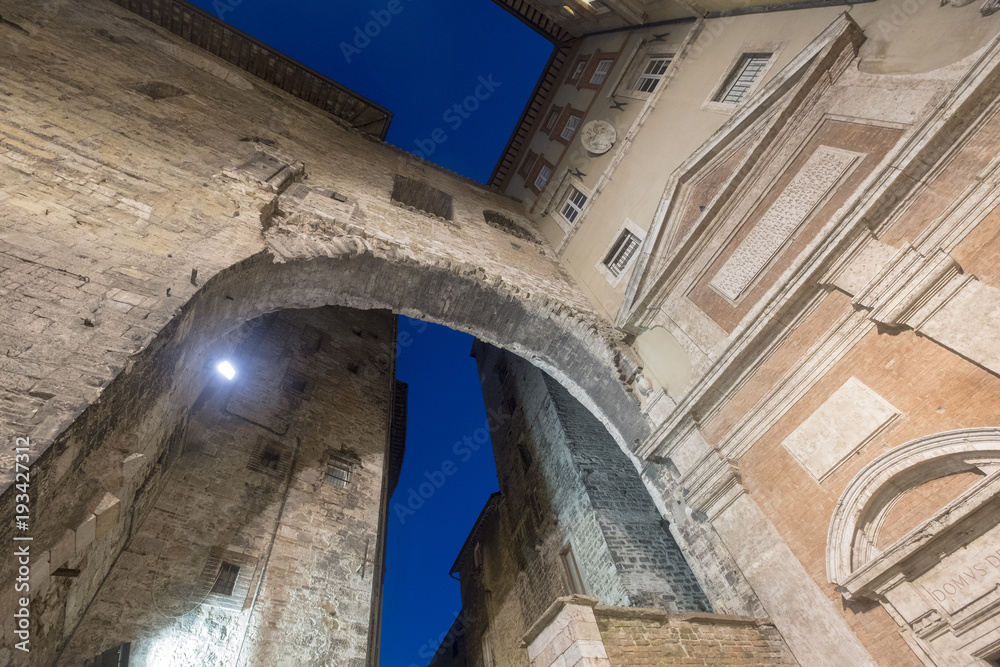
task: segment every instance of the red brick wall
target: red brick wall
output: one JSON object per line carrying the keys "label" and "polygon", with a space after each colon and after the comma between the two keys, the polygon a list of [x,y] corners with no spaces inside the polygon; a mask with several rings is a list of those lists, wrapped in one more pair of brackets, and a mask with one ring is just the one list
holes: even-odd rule
{"label": "red brick wall", "polygon": [[884,550],[926,520],[930,518],[946,505],[977,482],[982,480],[982,475],[972,472],[966,472],[937,478],[905,493],[888,513],[878,536],[877,545],[880,550]]}

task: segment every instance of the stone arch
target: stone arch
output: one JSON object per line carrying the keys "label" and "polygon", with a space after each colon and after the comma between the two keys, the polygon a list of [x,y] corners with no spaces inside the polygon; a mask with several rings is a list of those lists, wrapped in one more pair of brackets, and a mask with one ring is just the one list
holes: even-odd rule
{"label": "stone arch", "polygon": [[[962,472],[979,471],[985,477],[958,498],[965,498],[993,480],[995,471],[1000,470],[1000,427],[982,427],[943,432],[908,442],[878,457],[858,473],[842,494],[831,521],[827,542],[827,575],[830,582],[842,587],[859,570],[879,559],[880,555],[876,547],[879,533],[886,517],[895,504],[906,492],[934,479]],[[952,503],[928,521],[933,522],[950,509]]]}
{"label": "stone arch", "polygon": [[[602,421],[623,448],[629,450],[648,435],[648,426],[638,411],[638,403],[623,385],[639,367],[611,334],[585,315],[543,297],[539,298],[497,281],[488,281],[474,270],[431,266],[410,260],[380,256],[359,239],[344,240],[344,253],[334,256],[290,252],[281,258],[265,250],[217,274],[193,297],[178,321],[178,331],[187,336],[198,326],[201,341],[215,340],[248,319],[287,308],[310,308],[332,305],[363,309],[381,309],[454,328],[522,356],[567,387],[570,393]],[[245,293],[250,285],[253,294],[240,298],[231,295]]]}

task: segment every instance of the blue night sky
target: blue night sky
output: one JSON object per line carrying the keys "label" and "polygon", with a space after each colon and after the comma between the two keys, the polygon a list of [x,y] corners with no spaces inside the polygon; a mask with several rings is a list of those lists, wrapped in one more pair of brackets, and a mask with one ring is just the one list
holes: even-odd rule
{"label": "blue night sky", "polygon": [[[395,114],[386,140],[449,169],[485,183],[489,177],[551,53],[552,45],[491,0],[376,0],[276,2],[272,0],[193,0],[195,4],[255,37],[391,110]],[[384,597],[381,664],[390,667],[425,667],[461,607],[458,583],[447,573],[488,496],[498,488],[492,453],[488,446],[475,452],[455,445],[485,426],[486,417],[474,359],[470,358],[471,336],[401,317],[397,377],[409,384],[407,449],[401,479],[389,508],[406,507],[410,489],[417,490],[449,460],[457,470],[414,514],[390,511],[386,583]],[[490,83],[491,93],[473,113],[457,114],[451,107],[474,94],[482,79]],[[384,24],[367,42],[357,34],[379,17]]]}
{"label": "blue night sky", "polygon": [[[386,140],[413,153],[419,149],[428,160],[484,183],[488,179],[553,49],[550,43],[491,0],[303,0],[293,3],[270,0],[193,0],[194,4],[389,109],[395,115]],[[493,91],[473,113],[458,114],[451,108],[475,93],[482,77]],[[447,138],[439,144],[430,139],[438,128]]]}

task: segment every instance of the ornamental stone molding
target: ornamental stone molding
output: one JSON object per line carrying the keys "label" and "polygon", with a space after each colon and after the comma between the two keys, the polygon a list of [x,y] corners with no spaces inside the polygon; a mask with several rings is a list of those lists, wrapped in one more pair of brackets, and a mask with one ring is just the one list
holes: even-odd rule
{"label": "ornamental stone molding", "polygon": [[[1000,607],[1000,522],[1000,426],[949,431],[914,440],[893,449],[872,461],[850,482],[837,505],[829,529],[826,554],[828,579],[847,600],[866,599],[878,601],[901,627],[901,635],[925,664],[934,666],[978,664],[975,659],[989,657],[1000,645],[1000,618],[988,611]],[[982,477],[899,540],[881,549],[877,545],[888,515],[904,495],[930,481],[952,475],[972,472]]]}

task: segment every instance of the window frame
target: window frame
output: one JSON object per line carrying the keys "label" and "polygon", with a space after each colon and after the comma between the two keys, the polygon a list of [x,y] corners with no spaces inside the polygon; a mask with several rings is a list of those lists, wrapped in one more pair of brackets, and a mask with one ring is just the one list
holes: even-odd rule
{"label": "window frame", "polygon": [[[355,473],[355,462],[343,456],[336,454],[332,454],[327,462],[326,472],[324,474],[324,483],[336,488],[345,489],[350,489]],[[331,468],[339,472],[345,473],[346,477],[331,474]]]}
{"label": "window frame", "polygon": [[[574,108],[568,103],[563,110],[561,116],[550,134],[550,139],[561,144],[568,146],[576,137],[579,130],[583,123],[585,112]],[[577,124],[568,140],[563,135],[571,118],[577,118]]]}
{"label": "window frame", "polygon": [[[588,89],[599,91],[610,78],[610,74],[614,69],[621,52],[607,52],[599,50],[595,50],[591,55],[582,75],[575,79],[577,90]],[[609,59],[611,63],[608,70],[608,74],[599,83],[595,83],[591,80],[600,63]]]}
{"label": "window frame", "polygon": [[[565,143],[570,143],[576,135],[579,128],[582,123],[582,117],[574,114],[569,114],[566,119],[559,136]],[[567,136],[567,132],[569,132],[569,136]]]}
{"label": "window frame", "polygon": [[[571,227],[576,225],[580,220],[590,198],[590,195],[571,183],[565,195],[562,199],[563,203],[559,207],[558,214]],[[576,212],[574,216],[571,220],[565,213],[567,206]],[[578,195],[583,198],[582,203],[576,204],[574,195]]]}
{"label": "window frame", "polygon": [[[709,96],[702,105],[702,110],[729,115],[742,107],[763,86],[769,72],[777,60],[783,47],[783,43],[775,43],[746,43],[741,46],[722,73],[720,77],[712,88]],[[731,83],[738,75],[738,70],[746,57],[770,54],[769,58],[759,70],[753,82],[746,90],[738,102],[725,102],[719,101],[725,94]]]}
{"label": "window frame", "polygon": [[[561,174],[559,186],[554,192],[552,197],[548,202],[542,215],[550,215],[564,233],[564,243],[570,236],[572,231],[581,223],[593,196],[593,191],[585,187],[581,179],[574,176],[567,170]],[[561,215],[562,210],[571,192],[575,189],[587,197],[586,201],[576,219],[576,223],[571,223]]]}
{"label": "window frame", "polygon": [[[591,85],[602,86],[607,79],[613,69],[616,60],[609,58],[602,58],[597,63],[590,77],[589,82]],[[602,71],[601,66],[607,62],[607,68]],[[600,80],[596,81],[594,79],[600,75]]]}
{"label": "window frame", "polygon": [[[713,101],[718,103],[738,105],[744,101],[757,86],[759,80],[773,57],[774,53],[758,52],[750,52],[742,54],[739,60],[729,73],[724,83],[717,91]],[[738,86],[746,86],[734,99],[729,99]],[[748,71],[752,72],[748,83],[741,83],[741,80]]]}
{"label": "window frame", "polygon": [[552,105],[541,128],[544,133],[551,135],[561,116],[564,108],[563,106]]}
{"label": "window frame", "polygon": [[568,85],[576,85],[583,76],[587,68],[587,66],[593,54],[578,55],[568,71],[567,77],[564,83]]}
{"label": "window frame", "polygon": [[[635,267],[643,247],[647,232],[627,217],[611,238],[610,242],[601,254],[595,267],[599,272],[613,288],[617,288],[631,269]],[[612,254],[616,251],[623,241],[626,233],[630,234],[638,240],[636,249],[623,268],[616,274],[608,262],[612,259]]]}
{"label": "window frame", "polygon": [[571,542],[568,541],[560,552],[560,562],[570,595],[586,595],[587,589],[577,560]]}
{"label": "window frame", "polygon": [[220,564],[219,570],[212,588],[209,593],[212,595],[220,595],[226,597],[232,597],[234,593],[239,577],[239,573],[241,569],[240,565],[223,560]]}
{"label": "window frame", "polygon": [[528,150],[517,173],[526,180],[537,159],[539,154],[529,149]]}
{"label": "window frame", "polygon": [[[539,155],[534,166],[530,172],[526,184],[528,189],[540,196],[551,183],[555,170],[555,166],[546,159],[544,155]],[[549,172],[548,178],[541,188],[537,187],[538,176],[543,168],[548,168]]]}
{"label": "window frame", "polygon": [[[624,68],[612,90],[612,97],[624,97],[643,101],[667,87],[674,73],[677,62],[676,55],[679,48],[678,44],[653,42],[640,44],[632,54],[628,66]],[[652,91],[642,91],[637,88],[638,80],[645,69],[652,60],[663,58],[668,60],[667,67],[657,81],[656,85]]]}

